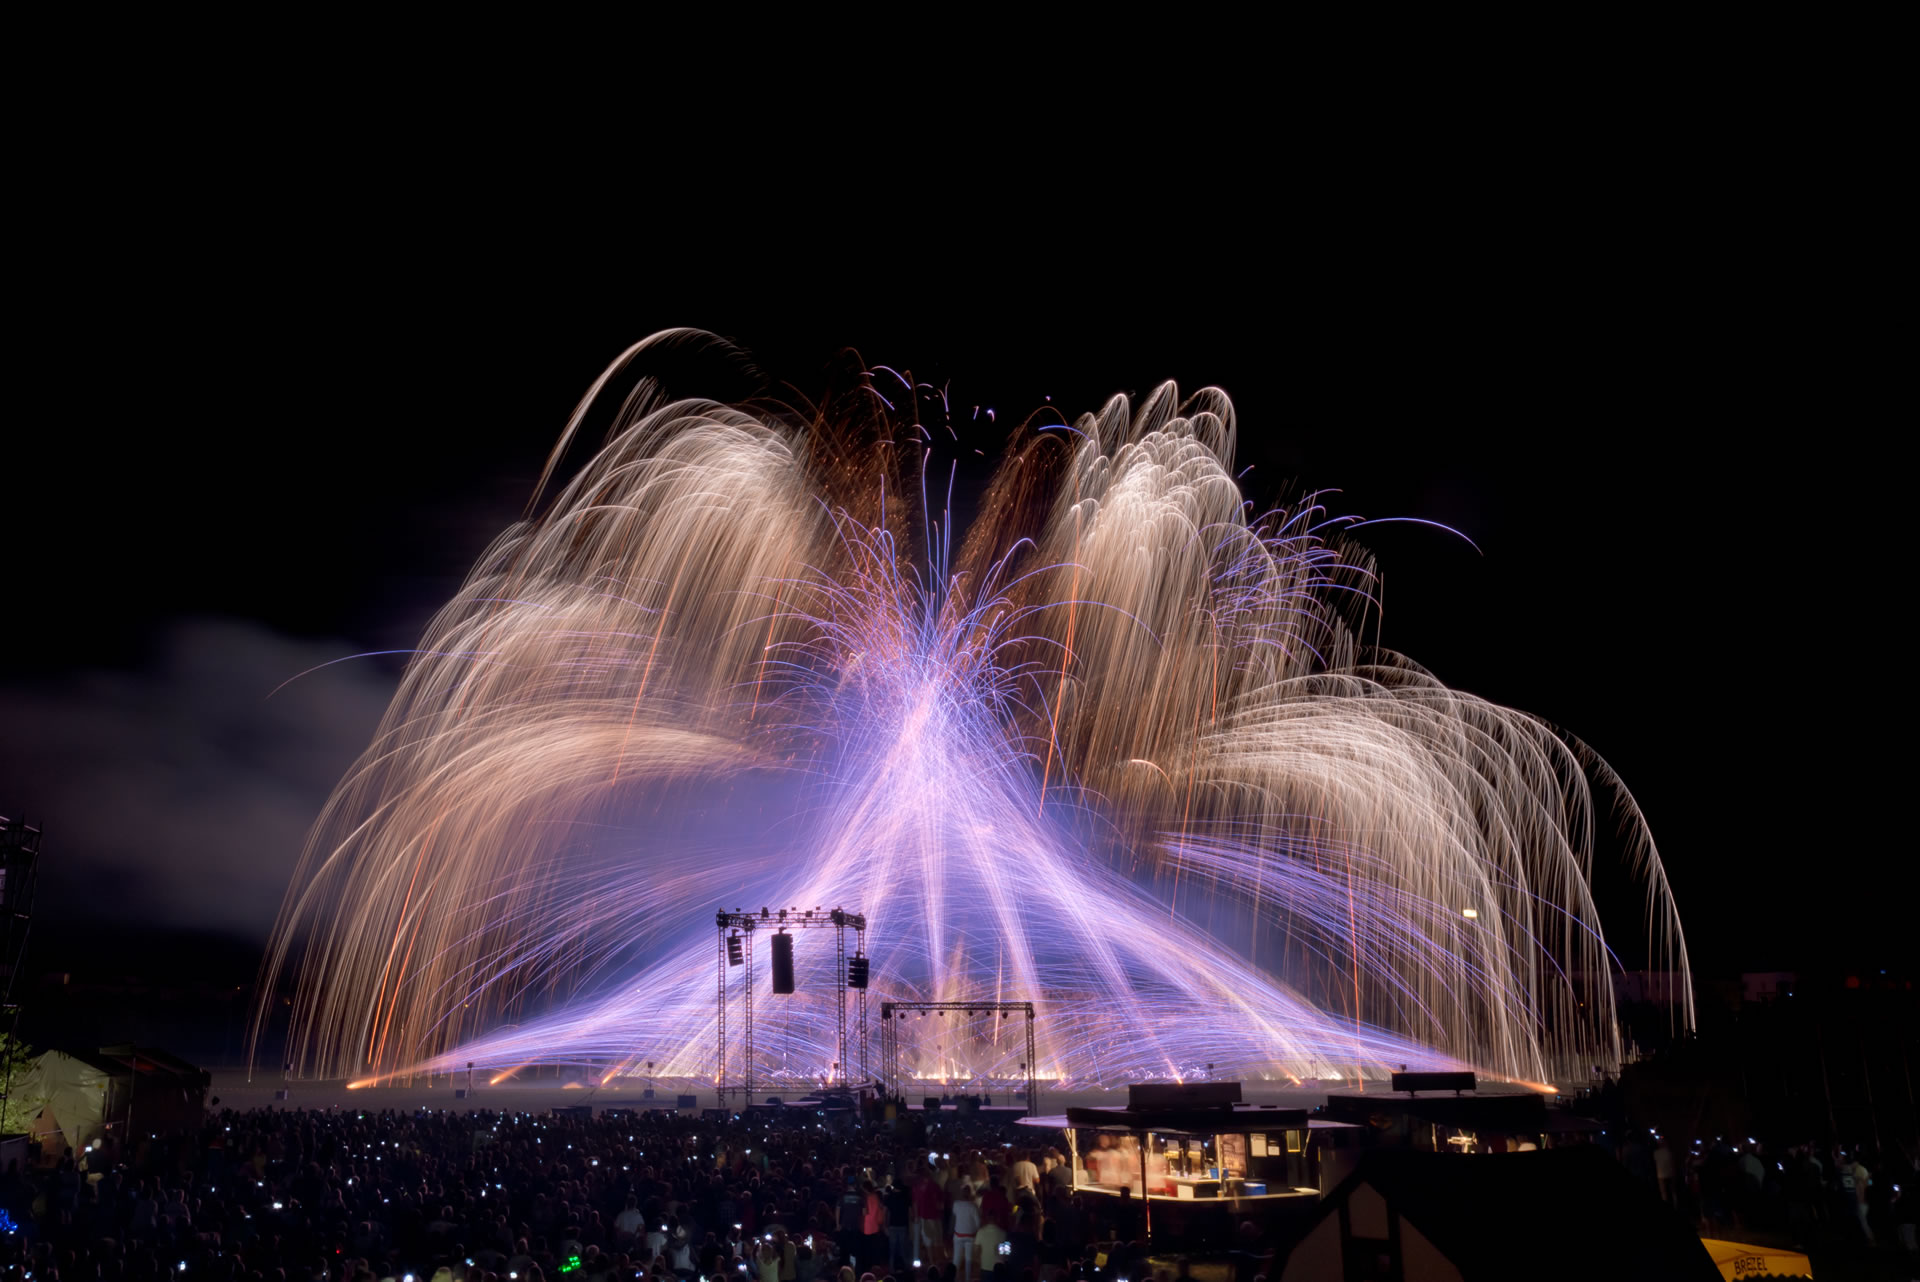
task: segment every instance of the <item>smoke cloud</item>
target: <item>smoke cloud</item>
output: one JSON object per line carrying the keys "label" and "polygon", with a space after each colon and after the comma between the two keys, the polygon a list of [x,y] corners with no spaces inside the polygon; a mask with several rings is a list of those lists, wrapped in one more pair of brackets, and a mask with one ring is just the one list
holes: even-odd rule
{"label": "smoke cloud", "polygon": [[274,691],[297,674],[356,652],[352,644],[291,638],[254,623],[201,617],[170,623],[159,634],[150,661],[139,670],[91,670],[0,686],[0,806],[45,830],[37,916],[51,929],[115,921],[211,930],[263,941],[267,935],[307,833],[332,787],[367,744],[396,680],[378,660],[349,660],[322,667]]}

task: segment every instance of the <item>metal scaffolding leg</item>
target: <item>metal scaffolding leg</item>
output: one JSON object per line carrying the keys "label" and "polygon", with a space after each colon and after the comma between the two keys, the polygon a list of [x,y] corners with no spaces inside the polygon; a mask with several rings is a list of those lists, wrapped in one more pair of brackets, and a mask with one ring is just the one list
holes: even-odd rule
{"label": "metal scaffolding leg", "polygon": [[[868,989],[863,987],[857,991],[860,1083],[863,1087],[871,1081],[868,1050]],[[856,932],[856,954],[865,957],[864,932],[862,928]]]}
{"label": "metal scaffolding leg", "polygon": [[719,930],[717,1018],[717,1042],[715,1084],[718,1104],[724,1108],[726,1085],[726,1014],[727,996],[726,989],[728,964],[727,947],[727,931],[723,926]]}
{"label": "metal scaffolding leg", "polygon": [[881,1089],[883,1098],[892,1099],[899,1096],[896,1078],[895,1023],[892,1003],[882,1001],[881,1008],[882,1023],[880,1040],[881,1070]]}
{"label": "metal scaffolding leg", "polygon": [[754,1056],[754,971],[753,930],[743,931],[745,960],[745,1060],[743,1068],[743,1106],[751,1104],[753,1092]]}
{"label": "metal scaffolding leg", "polygon": [[845,939],[845,926],[836,929],[836,968],[835,973],[838,1058],[835,1065],[838,1084],[844,1087],[848,1079],[847,978]]}
{"label": "metal scaffolding leg", "polygon": [[1033,1117],[1039,1116],[1039,1107],[1037,1086],[1038,1076],[1036,1032],[1033,1013],[1030,1008],[1026,1013],[1026,1046],[1027,1094],[1028,1116]]}

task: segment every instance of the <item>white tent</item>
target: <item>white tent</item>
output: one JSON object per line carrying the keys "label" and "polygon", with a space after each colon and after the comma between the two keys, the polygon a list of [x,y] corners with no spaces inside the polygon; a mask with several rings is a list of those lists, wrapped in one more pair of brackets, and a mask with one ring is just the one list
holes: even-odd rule
{"label": "white tent", "polygon": [[8,1115],[42,1143],[44,1151],[57,1154],[69,1147],[77,1152],[104,1134],[105,1113],[112,1076],[106,1069],[58,1051],[48,1051],[37,1057],[26,1072],[16,1075],[9,1089]]}

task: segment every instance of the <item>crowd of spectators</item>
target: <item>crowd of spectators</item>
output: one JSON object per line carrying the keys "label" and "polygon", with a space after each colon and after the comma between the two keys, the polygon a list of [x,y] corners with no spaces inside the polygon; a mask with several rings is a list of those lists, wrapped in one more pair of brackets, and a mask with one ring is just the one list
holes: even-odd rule
{"label": "crowd of spectators", "polygon": [[1836,1242],[1886,1246],[1911,1253],[1915,1250],[1916,1164],[1913,1155],[1897,1147],[1881,1149],[1867,1143],[1821,1144],[1811,1141],[1770,1143],[1756,1136],[1720,1136],[1682,1143],[1646,1130],[1633,1131],[1613,1149],[1624,1167],[1656,1188],[1661,1198],[1685,1213],[1706,1237],[1773,1235],[1797,1244]]}
{"label": "crowd of spectators", "polygon": [[[195,1131],[147,1137],[130,1153],[108,1146],[8,1167],[0,1178],[0,1264],[25,1282],[677,1282],[1111,1282],[1151,1279],[1134,1199],[1074,1191],[1071,1169],[1046,1135],[992,1117],[910,1114],[897,1124],[857,1126],[851,1114],[796,1109],[721,1119],[651,1111],[593,1117],[475,1112],[380,1112],[338,1109],[221,1111]],[[1750,1136],[1679,1145],[1641,1129],[1613,1147],[1617,1158],[1712,1236],[1780,1233],[1796,1243],[1880,1243],[1877,1253],[1912,1253],[1914,1160],[1904,1151],[1766,1144]],[[1264,1257],[1262,1242],[1239,1239],[1235,1282],[1249,1282]]]}
{"label": "crowd of spectators", "polygon": [[0,1194],[5,1261],[31,1282],[194,1282],[378,1282],[630,1282],[690,1278],[756,1282],[958,1282],[990,1276],[1015,1282],[1149,1276],[1129,1265],[1138,1247],[1132,1200],[1076,1194],[1064,1159],[1030,1130],[982,1117],[862,1129],[831,1113],[711,1120],[655,1112],[585,1118],[480,1112],[381,1113],[334,1109],[221,1111],[193,1133],[153,1136],[128,1155],[99,1149],[6,1170]]}

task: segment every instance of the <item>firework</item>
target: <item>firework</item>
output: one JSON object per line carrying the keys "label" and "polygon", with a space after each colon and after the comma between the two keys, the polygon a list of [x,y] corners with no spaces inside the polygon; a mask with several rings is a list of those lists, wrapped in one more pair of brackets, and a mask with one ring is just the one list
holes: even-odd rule
{"label": "firework", "polygon": [[[1042,1075],[1092,1083],[1215,1072],[1296,1079],[1376,1076],[1397,1065],[1463,1066],[1526,1082],[1621,1059],[1610,953],[1593,898],[1596,875],[1618,871],[1644,890],[1643,938],[1655,965],[1685,972],[1685,948],[1659,859],[1630,796],[1601,760],[1536,718],[1450,690],[1414,663],[1366,643],[1378,623],[1372,564],[1315,498],[1259,513],[1233,480],[1234,408],[1217,389],[1182,400],[1171,384],[1064,424],[1017,431],[964,542],[955,544],[946,475],[928,472],[940,393],[876,369],[847,398],[807,412],[669,399],[645,377],[621,405],[604,448],[494,545],[428,629],[376,737],[321,814],[277,927],[263,993],[299,953],[289,1058],[318,1074],[356,1076],[549,1061],[657,1062],[664,1077],[715,1074],[714,908],[840,904],[868,915],[874,988],[907,1000],[1039,1000]],[[759,1007],[759,1075],[821,1077],[835,1056],[825,980],[812,993]],[[1025,1036],[954,1019],[943,1033],[907,1039],[910,1073],[1013,1077]],[[561,437],[543,491],[611,380],[659,346],[704,341],[682,330],[636,344],[593,387]],[[1595,870],[1595,824],[1617,820],[1621,868]]]}

